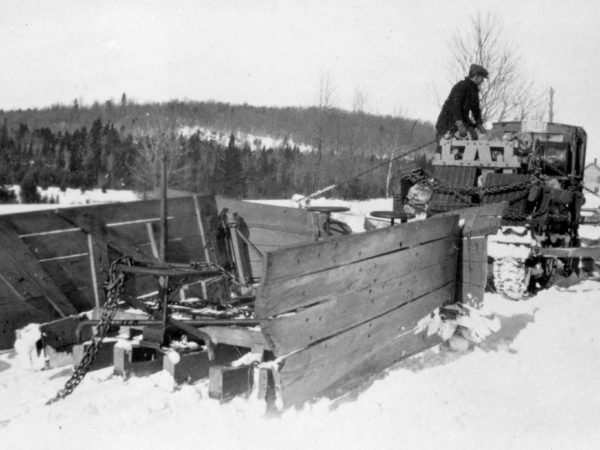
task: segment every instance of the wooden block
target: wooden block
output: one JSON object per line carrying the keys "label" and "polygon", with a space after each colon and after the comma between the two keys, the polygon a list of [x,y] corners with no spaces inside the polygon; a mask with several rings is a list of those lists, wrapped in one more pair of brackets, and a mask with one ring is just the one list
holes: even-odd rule
{"label": "wooden block", "polygon": [[[114,347],[117,341],[113,340],[105,340],[90,367],[90,370],[96,370],[113,365],[114,359]],[[77,367],[81,362],[91,343],[90,341],[80,344],[74,345],[72,351],[72,357],[74,366]]]}
{"label": "wooden block", "polygon": [[179,362],[173,362],[173,359],[168,356],[163,358],[163,369],[172,375],[175,381],[180,384],[186,382],[194,382],[200,379],[207,377],[209,373],[209,366],[208,351],[197,351],[193,352],[179,354]]}
{"label": "wooden block", "polygon": [[247,393],[253,388],[253,365],[245,365],[237,367],[229,367],[218,365],[210,367],[209,374],[209,397],[224,401],[230,399],[235,396]]}
{"label": "wooden block", "polygon": [[130,340],[137,336],[141,334],[144,327],[132,326],[120,326],[119,329],[119,337],[123,338],[124,339]]}
{"label": "wooden block", "polygon": [[63,347],[63,350],[57,350],[51,346],[48,345],[44,347],[44,351],[48,360],[48,367],[53,368],[63,367],[68,365],[73,364],[73,355],[71,346],[67,347]]}
{"label": "wooden block", "polygon": [[[67,318],[60,319],[42,324],[40,328],[42,335],[43,344],[46,346],[50,346],[58,350],[65,347],[69,347],[80,342],[76,339],[76,328],[81,323],[82,319],[78,317],[65,317]],[[87,336],[82,336],[82,340],[90,339],[91,335],[91,329],[87,328]]]}
{"label": "wooden block", "polygon": [[208,334],[213,342],[217,344],[226,344],[226,346],[242,347],[248,349],[256,349],[260,348],[265,349],[270,349],[261,331],[244,327],[239,327],[209,326],[205,326],[198,329]]}
{"label": "wooden block", "polygon": [[262,367],[257,370],[259,370],[257,384],[258,382],[257,391],[257,398],[260,400],[265,400],[268,408],[274,405],[276,399],[276,395],[275,378],[273,369],[265,367]]}
{"label": "wooden block", "polygon": [[131,374],[138,375],[149,375],[163,369],[162,354],[153,349],[134,345],[127,347],[114,345],[113,358],[114,371],[116,375],[127,376]]}
{"label": "wooden block", "polygon": [[456,298],[457,301],[471,306],[475,308],[479,308],[483,305],[483,301],[484,297],[485,287],[487,283],[487,279],[481,284],[474,284],[465,282],[461,282],[457,283],[457,287]]}

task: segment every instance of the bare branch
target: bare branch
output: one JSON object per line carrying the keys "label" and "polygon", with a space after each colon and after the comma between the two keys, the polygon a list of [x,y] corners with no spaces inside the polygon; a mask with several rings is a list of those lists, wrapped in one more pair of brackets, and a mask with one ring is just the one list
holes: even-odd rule
{"label": "bare branch", "polygon": [[523,120],[529,116],[539,115],[540,102],[536,100],[537,96],[533,94],[533,83],[525,76],[520,68],[520,58],[515,48],[511,44],[506,44],[503,38],[503,30],[497,19],[489,14],[483,16],[479,13],[471,18],[469,28],[456,31],[451,42],[451,48],[453,56],[450,72],[454,77],[467,74],[471,64],[478,64],[484,66],[489,72],[489,79],[480,88],[480,103],[484,122],[512,119]]}

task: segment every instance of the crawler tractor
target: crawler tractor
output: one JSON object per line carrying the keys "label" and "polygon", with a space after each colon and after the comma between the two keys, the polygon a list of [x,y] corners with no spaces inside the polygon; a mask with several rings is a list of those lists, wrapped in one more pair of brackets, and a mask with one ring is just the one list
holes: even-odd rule
{"label": "crawler tractor", "polygon": [[524,289],[530,292],[549,285],[559,265],[566,276],[579,268],[579,257],[559,258],[545,256],[544,249],[559,247],[580,247],[578,231],[584,199],[582,185],[586,150],[586,133],[581,127],[542,122],[500,122],[493,124],[489,140],[456,139],[449,135],[443,137],[432,162],[433,171],[418,170],[403,176],[394,201],[394,210],[409,208],[409,188],[416,185],[431,192],[426,212],[431,215],[471,206],[507,201],[508,205],[503,215],[503,233],[529,233],[532,241],[530,256],[525,261]]}

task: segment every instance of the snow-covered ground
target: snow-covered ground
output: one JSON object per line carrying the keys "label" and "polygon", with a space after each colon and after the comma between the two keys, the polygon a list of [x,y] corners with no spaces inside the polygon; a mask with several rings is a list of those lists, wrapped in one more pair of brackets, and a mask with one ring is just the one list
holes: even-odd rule
{"label": "snow-covered ground", "polygon": [[[272,149],[288,147],[291,148],[297,147],[302,153],[309,152],[316,150],[312,146],[304,143],[296,142],[291,137],[281,138],[274,138],[270,136],[262,135],[257,135],[250,133],[243,133],[238,131],[234,133],[235,144],[240,148],[247,145],[252,151],[271,148]],[[179,134],[185,137],[189,137],[197,133],[201,141],[210,142],[212,141],[217,142],[225,148],[230,142],[231,133],[227,133],[213,130],[200,126],[183,126],[178,129]]]}
{"label": "snow-covered ground", "polygon": [[[600,448],[600,430],[597,425],[600,412],[600,283],[589,279],[567,288],[551,288],[526,301],[510,301],[498,294],[486,294],[483,309],[484,314],[497,314],[503,327],[484,342],[460,353],[441,346],[397,364],[342,399],[318,399],[300,409],[287,410],[278,416],[265,416],[264,405],[253,397],[247,399],[238,398],[224,405],[208,397],[206,381],[175,387],[167,374],[160,372],[152,376],[125,380],[112,375],[111,368],[91,372],[71,397],[50,406],[43,405],[63,384],[72,371],[71,367],[42,371],[32,371],[22,367],[13,352],[0,353],[0,447],[8,449],[191,448],[331,449],[412,448],[488,449],[525,448],[531,449]],[[366,211],[391,209],[391,200],[348,203],[352,210],[340,219],[351,219],[353,229],[360,229]],[[516,254],[521,248],[513,243],[506,245],[509,254]]]}
{"label": "snow-covered ground", "polygon": [[[139,193],[128,190],[113,190],[109,189],[104,192],[100,189],[95,189],[83,191],[79,189],[68,188],[62,191],[57,187],[49,187],[45,189],[38,188],[38,193],[42,199],[54,200],[54,203],[46,203],[24,204],[17,203],[11,204],[0,204],[0,214],[9,214],[46,209],[56,209],[57,207],[74,206],[90,204],[118,202],[128,202],[142,199]],[[11,187],[18,199],[19,197],[20,187],[17,185]]]}

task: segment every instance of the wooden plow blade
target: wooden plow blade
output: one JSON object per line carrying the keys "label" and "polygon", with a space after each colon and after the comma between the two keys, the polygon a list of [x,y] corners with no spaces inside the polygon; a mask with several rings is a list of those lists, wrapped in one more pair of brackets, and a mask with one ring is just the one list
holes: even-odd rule
{"label": "wooden plow blade", "polygon": [[[157,263],[157,201],[63,209],[0,217],[2,253],[0,308],[7,324],[0,335],[3,348],[12,346],[14,329],[33,321],[45,322],[42,329],[47,350],[65,358],[54,358],[55,365],[80,361],[100,315],[88,320],[73,314],[95,308],[101,312],[104,301],[103,285],[113,260],[128,254],[142,265],[120,268],[131,274],[122,299],[143,311],[117,311],[114,322],[121,336],[141,334],[142,341],[108,340],[92,369],[112,365],[118,375],[146,374],[166,369],[178,383],[208,378],[210,396],[224,400],[253,390],[269,403],[278,398],[284,407],[300,404],[320,395],[336,395],[357,385],[397,361],[439,343],[440,339],[417,331],[417,322],[440,306],[460,301],[476,305],[483,299],[487,253],[485,235],[496,232],[505,204],[482,206],[364,233],[316,241],[312,215],[308,211],[266,206],[206,196],[172,198],[168,205],[168,264]],[[246,317],[204,317],[201,312],[180,305],[170,292],[167,319],[143,306],[143,297],[157,290],[157,277],[173,277],[197,277],[186,292],[223,310],[241,305],[253,314]],[[230,275],[246,282],[259,281],[256,296],[238,304],[227,289],[218,288],[205,267],[194,274],[190,262],[230,268]],[[163,347],[164,323],[174,335],[184,335],[201,345],[195,349],[170,350]],[[177,350],[178,358],[164,356]],[[172,312],[179,312],[183,317],[175,319]]]}

